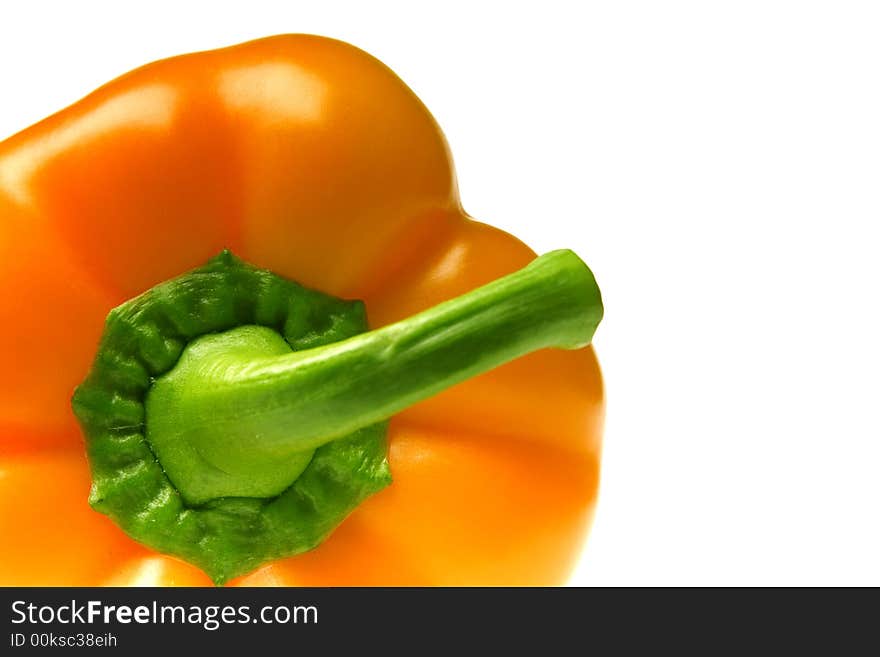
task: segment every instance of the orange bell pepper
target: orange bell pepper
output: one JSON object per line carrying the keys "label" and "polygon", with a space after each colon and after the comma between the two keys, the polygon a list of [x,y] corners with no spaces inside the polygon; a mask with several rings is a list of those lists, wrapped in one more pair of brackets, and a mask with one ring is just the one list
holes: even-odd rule
{"label": "orange bell pepper", "polygon": [[[202,570],[140,545],[88,505],[89,469],[69,399],[87,374],[109,309],[163,281],[193,268],[227,248],[246,261],[332,295],[364,300],[372,326],[385,326],[524,267],[536,255],[513,236],[469,218],[461,208],[448,147],[436,122],[412,92],[382,63],[346,43],[314,36],[286,35],[156,62],[116,79],[65,110],[0,143],[0,585],[210,585]],[[265,566],[232,582],[243,585],[542,585],[563,583],[577,558],[595,506],[604,404],[601,377],[592,347],[576,351],[540,350],[455,386],[392,417],[389,430],[389,461],[394,483],[365,501],[316,549]]]}

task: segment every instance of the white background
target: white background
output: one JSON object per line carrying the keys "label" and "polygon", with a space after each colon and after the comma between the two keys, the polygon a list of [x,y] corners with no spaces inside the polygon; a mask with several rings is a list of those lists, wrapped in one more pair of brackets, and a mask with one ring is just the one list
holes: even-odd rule
{"label": "white background", "polygon": [[869,2],[518,2],[250,2],[237,3],[2,2],[0,12],[0,139],[5,138],[129,69],[153,59],[284,32],[313,32],[347,40],[381,58],[419,94],[444,128],[456,159],[463,202],[473,216],[515,233],[539,251],[572,247],[592,266],[603,289],[607,314],[595,340],[607,382],[608,412],[600,511],[573,585],[880,585],[880,466],[878,320],[880,181],[880,5]]}

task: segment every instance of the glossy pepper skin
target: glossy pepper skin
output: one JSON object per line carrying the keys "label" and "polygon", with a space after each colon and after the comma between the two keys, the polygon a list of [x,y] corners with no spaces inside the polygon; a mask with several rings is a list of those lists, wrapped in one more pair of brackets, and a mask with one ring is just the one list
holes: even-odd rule
{"label": "glossy pepper skin", "polygon": [[[535,253],[510,235],[470,219],[460,207],[449,150],[433,118],[408,88],[383,64],[350,45],[321,37],[287,35],[153,63],[117,79],[71,107],[0,143],[0,537],[0,584],[51,585],[151,584],[206,585],[211,581],[199,569],[142,547],[88,506],[89,475],[80,433],[70,409],[70,395],[88,370],[108,310],[156,284],[195,267],[227,248],[255,265],[338,297],[364,300],[372,327],[388,324],[524,267]],[[522,585],[563,583],[579,553],[595,502],[604,403],[601,377],[591,348],[578,351],[544,350],[458,385],[393,417],[389,431],[392,485],[365,502],[316,550],[268,565],[232,583],[248,585]]]}

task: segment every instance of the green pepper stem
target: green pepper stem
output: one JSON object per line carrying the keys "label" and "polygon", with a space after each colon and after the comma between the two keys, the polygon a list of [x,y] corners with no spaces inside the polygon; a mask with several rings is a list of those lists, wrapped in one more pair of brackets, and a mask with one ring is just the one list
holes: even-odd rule
{"label": "green pepper stem", "polygon": [[[588,345],[603,314],[600,292],[588,267],[570,250],[557,250],[538,258],[519,271],[394,324],[326,346],[286,353],[254,333],[240,337],[247,345],[205,350],[201,357],[194,353],[192,367],[186,376],[162,389],[158,380],[147,400],[147,434],[172,431],[196,452],[207,467],[243,480],[258,480],[277,463],[297,458],[327,443],[382,420],[453,385],[536,350],[551,347],[574,349]],[[175,458],[173,449],[159,458]]]}

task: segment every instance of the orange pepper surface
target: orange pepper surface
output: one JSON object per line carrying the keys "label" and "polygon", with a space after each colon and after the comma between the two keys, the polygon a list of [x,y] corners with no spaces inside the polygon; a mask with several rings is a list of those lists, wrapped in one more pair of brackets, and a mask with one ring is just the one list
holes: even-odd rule
{"label": "orange pepper surface", "polygon": [[[524,267],[536,254],[509,234],[470,219],[461,208],[450,153],[438,125],[410,89],[380,62],[351,45],[322,37],[285,35],[153,63],[120,77],[70,107],[0,143],[0,585],[210,585],[208,577],[197,568],[139,545],[87,504],[90,479],[82,438],[69,404],[73,389],[88,372],[108,310],[158,283],[196,267],[225,248],[256,265],[336,296],[365,300],[372,328],[393,322]],[[389,429],[389,461],[394,483],[359,506],[327,540],[312,552],[272,563],[231,583],[244,585],[543,585],[564,583],[579,555],[595,504],[604,403],[601,376],[590,348],[577,351],[542,350],[457,386],[394,417]]]}

